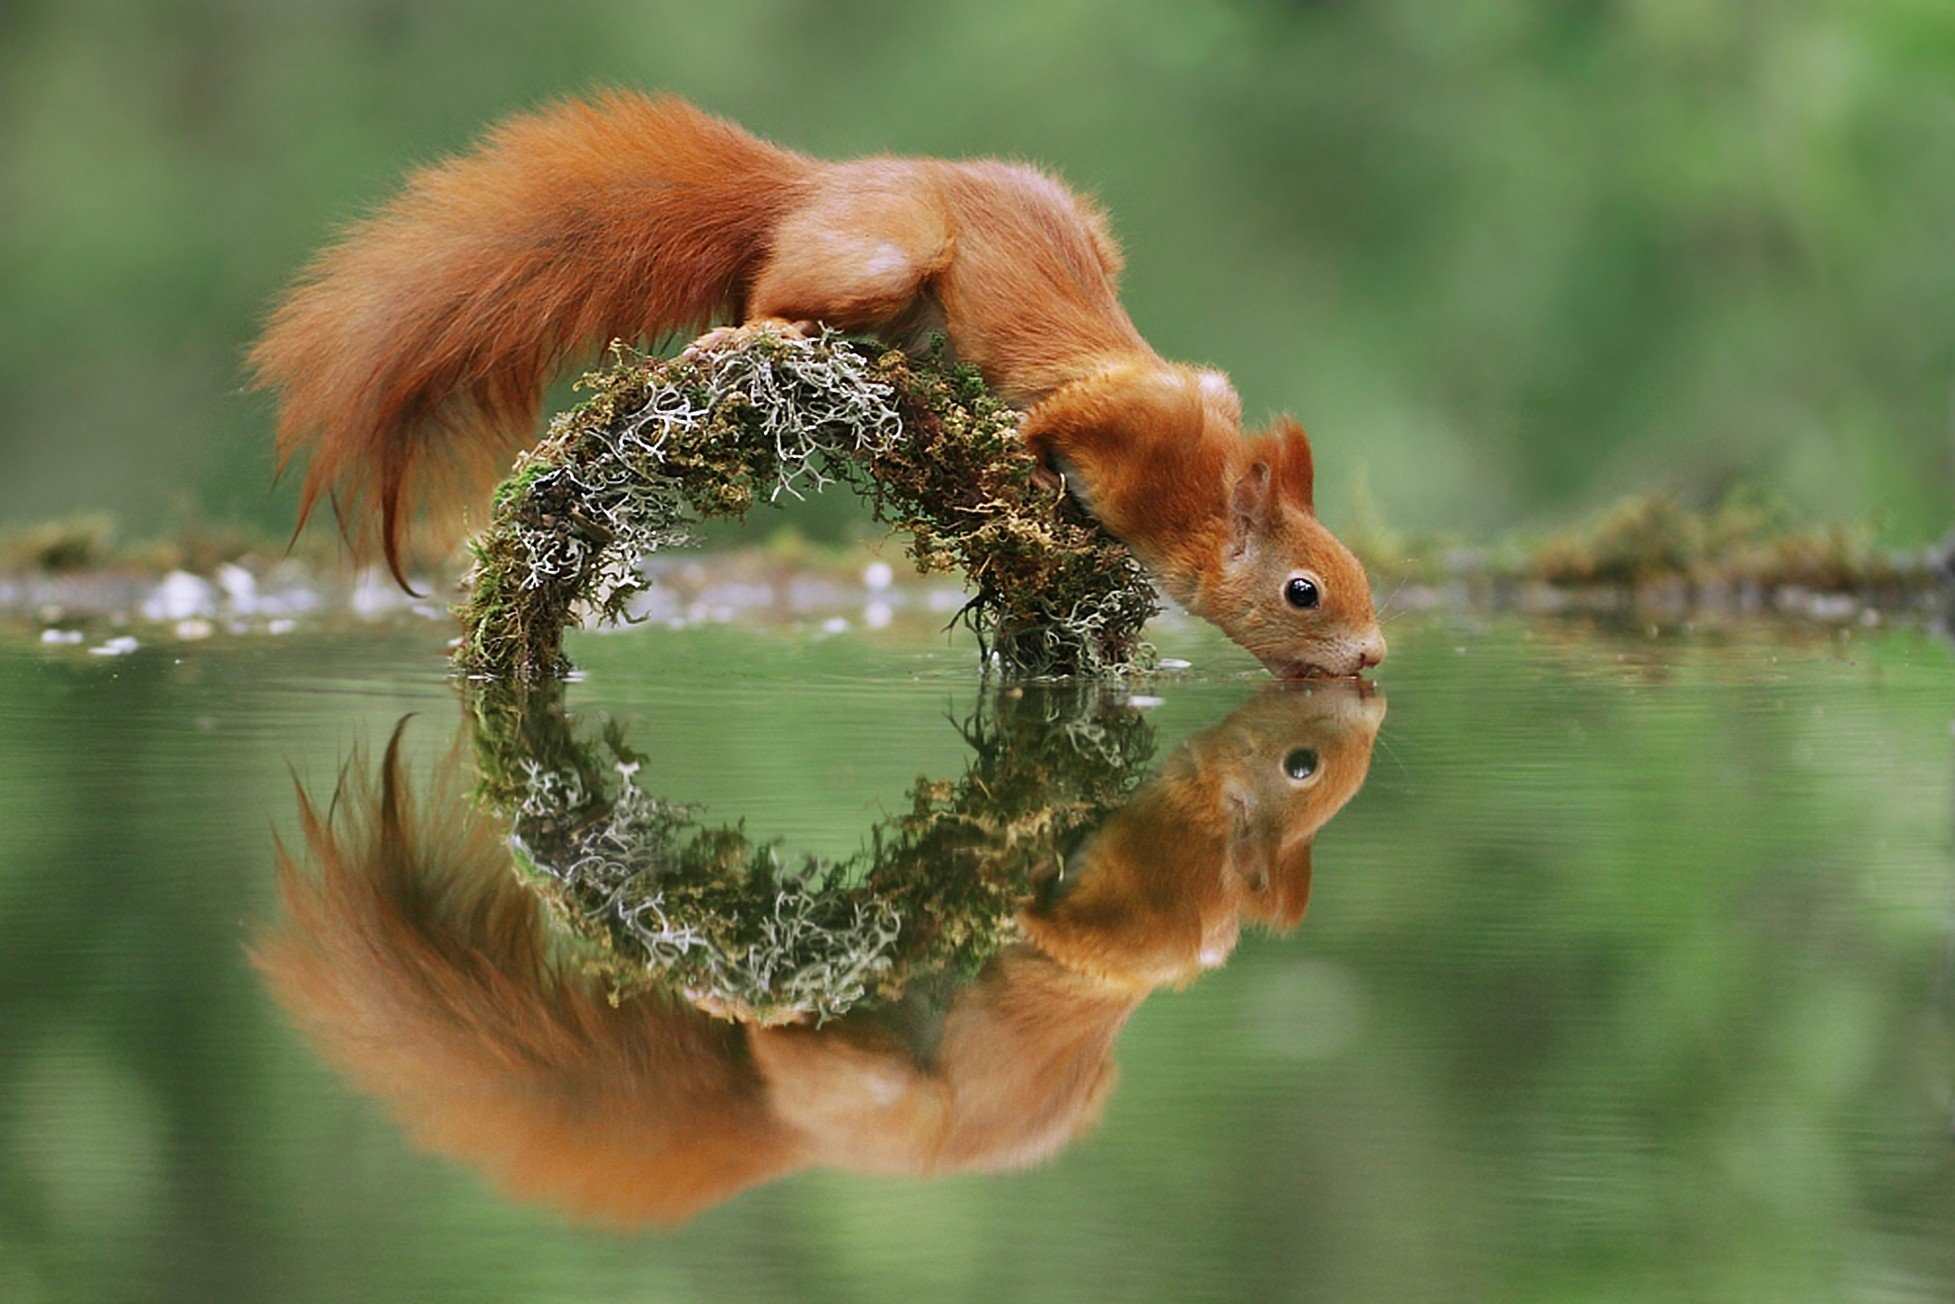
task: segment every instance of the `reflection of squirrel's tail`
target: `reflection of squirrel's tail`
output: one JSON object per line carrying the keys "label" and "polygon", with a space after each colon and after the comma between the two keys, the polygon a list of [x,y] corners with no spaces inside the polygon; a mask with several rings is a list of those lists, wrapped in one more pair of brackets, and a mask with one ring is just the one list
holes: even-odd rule
{"label": "reflection of squirrel's tail", "polygon": [[405,518],[432,495],[429,474],[437,465],[453,473],[448,491],[471,491],[533,426],[542,389],[568,358],[614,339],[649,340],[703,325],[740,296],[753,263],[815,165],[673,98],[613,93],[504,120],[473,153],[415,172],[402,192],[319,256],[279,303],[248,359],[260,386],[279,393],[279,463],[309,450],[300,522],[325,493],[343,514],[377,508],[383,553],[398,580]]}
{"label": "reflection of squirrel's tail", "polygon": [[323,1055],[363,1091],[384,1102],[418,1144],[474,1166],[509,1193],[613,1225],[678,1220],[799,1164],[797,1145],[773,1122],[738,1029],[651,996],[613,1006],[601,995],[551,969],[534,898],[511,876],[503,830],[454,791],[417,819],[391,746],[377,788],[357,773],[345,783],[325,819],[301,794],[299,807],[309,868],[279,848],[285,919],[256,938],[252,957],[276,997]]}

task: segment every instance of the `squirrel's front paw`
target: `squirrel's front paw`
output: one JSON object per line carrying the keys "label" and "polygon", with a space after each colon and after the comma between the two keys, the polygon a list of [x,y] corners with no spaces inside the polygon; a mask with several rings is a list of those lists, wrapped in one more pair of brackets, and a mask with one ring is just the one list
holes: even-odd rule
{"label": "squirrel's front paw", "polygon": [[708,331],[683,350],[680,356],[685,361],[697,361],[704,356],[745,342],[764,330],[779,334],[805,337],[816,332],[816,323],[807,320],[790,321],[779,318],[761,318],[741,324],[721,326]]}

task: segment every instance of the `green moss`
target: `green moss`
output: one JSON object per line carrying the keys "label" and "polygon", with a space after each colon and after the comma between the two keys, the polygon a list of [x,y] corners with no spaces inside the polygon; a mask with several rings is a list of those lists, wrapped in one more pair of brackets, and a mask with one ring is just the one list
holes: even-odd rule
{"label": "green moss", "polygon": [[1531,550],[1528,568],[1532,576],[1558,586],[1629,585],[1674,578],[1702,585],[1752,585],[1769,589],[1792,587],[1827,592],[1858,592],[1902,587],[1927,578],[1924,572],[1911,575],[1908,562],[1874,548],[1868,531],[1835,525],[1805,525],[1790,520],[1786,513],[1747,498],[1735,498],[1709,511],[1691,511],[1667,496],[1629,496],[1588,521],[1547,538]]}
{"label": "green moss", "polygon": [[1711,509],[1694,509],[1665,494],[1628,495],[1583,520],[1547,534],[1512,534],[1487,546],[1467,547],[1456,541],[1399,535],[1366,514],[1350,537],[1354,548],[1380,577],[1426,584],[1451,580],[1509,582],[1532,581],[1563,589],[1631,589],[1650,584],[1678,584],[1702,594],[1740,588],[1851,594],[1871,600],[1928,591],[1940,583],[1927,557],[1893,553],[1874,546],[1871,531],[1861,526],[1801,523],[1789,510],[1740,493]]}
{"label": "green moss", "polygon": [[537,891],[585,961],[621,994],[655,984],[678,990],[704,1009],[764,1023],[834,1017],[868,999],[892,999],[919,978],[971,974],[1017,935],[1015,915],[1033,885],[1132,793],[1153,755],[1154,735],[1142,715],[1094,695],[999,694],[963,725],[974,759],[956,780],[918,778],[903,811],[872,826],[858,854],[839,860],[791,853],[777,842],[754,839],[742,826],[705,823],[693,809],[646,792],[639,786],[641,760],[614,726],[582,737],[562,710],[561,686],[490,685],[470,696],[481,799],[511,821],[518,873]]}
{"label": "green moss", "polygon": [[105,514],[84,514],[31,525],[9,532],[0,539],[0,569],[46,573],[66,573],[103,567],[111,559],[115,527],[113,519]]}
{"label": "green moss", "polygon": [[310,535],[310,543],[293,550],[285,539],[231,523],[188,517],[151,536],[128,539],[109,513],[86,513],[0,531],[0,572],[67,575],[110,572],[159,575],[176,569],[207,575],[222,564],[252,558],[274,558],[297,552],[303,560],[325,569],[337,563],[337,536]]}
{"label": "green moss", "polygon": [[686,525],[705,518],[742,516],[753,507],[841,482],[867,494],[881,520],[910,535],[910,555],[921,572],[961,570],[977,591],[960,616],[977,633],[986,662],[1021,676],[1115,673],[1143,664],[1151,655],[1139,632],[1158,608],[1151,583],[1131,554],[1070,499],[1043,483],[1017,432],[1018,414],[988,394],[974,370],[950,366],[939,352],[919,358],[826,332],[812,339],[754,328],[696,358],[652,359],[614,346],[614,363],[579,382],[588,397],[562,416],[496,492],[489,528],[475,540],[457,664],[471,676],[532,682],[565,673],[561,632],[584,612],[617,621],[644,584],[637,564],[644,555],[684,540]]}

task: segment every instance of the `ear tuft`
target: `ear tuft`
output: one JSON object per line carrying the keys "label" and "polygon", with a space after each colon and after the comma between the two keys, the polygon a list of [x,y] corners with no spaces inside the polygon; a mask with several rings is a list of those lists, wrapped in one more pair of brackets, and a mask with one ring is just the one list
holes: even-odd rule
{"label": "ear tuft", "polygon": [[1270,463],[1257,459],[1237,476],[1231,489],[1231,515],[1233,546],[1237,555],[1245,551],[1255,536],[1267,527],[1272,499],[1271,490],[1273,475]]}
{"label": "ear tuft", "polygon": [[1248,910],[1255,918],[1274,931],[1286,932],[1299,925],[1307,911],[1311,892],[1313,839],[1279,852],[1267,889],[1249,899]]}
{"label": "ear tuft", "polygon": [[1276,456],[1279,482],[1283,492],[1305,507],[1314,511],[1314,459],[1308,438],[1302,426],[1294,418],[1284,415],[1272,422],[1269,433],[1280,445]]}

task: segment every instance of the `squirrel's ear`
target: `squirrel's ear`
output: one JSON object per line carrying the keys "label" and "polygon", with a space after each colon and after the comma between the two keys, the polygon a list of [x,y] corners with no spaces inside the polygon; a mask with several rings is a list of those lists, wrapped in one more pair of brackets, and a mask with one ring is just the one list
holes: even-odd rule
{"label": "squirrel's ear", "polygon": [[1314,843],[1312,839],[1279,851],[1266,886],[1252,894],[1246,903],[1247,912],[1267,926],[1278,931],[1288,931],[1300,923],[1307,912],[1312,884],[1312,855]]}
{"label": "squirrel's ear", "polygon": [[1302,426],[1293,418],[1286,415],[1278,418],[1272,423],[1270,434],[1278,443],[1277,463],[1283,491],[1304,507],[1314,511],[1314,459],[1308,438]]}
{"label": "squirrel's ear", "polygon": [[1230,513],[1232,550],[1238,556],[1245,552],[1255,538],[1268,525],[1271,503],[1272,470],[1269,462],[1258,460],[1252,462],[1237,475],[1231,488]]}

